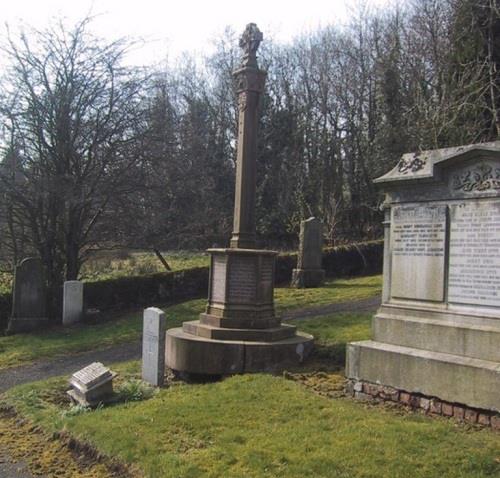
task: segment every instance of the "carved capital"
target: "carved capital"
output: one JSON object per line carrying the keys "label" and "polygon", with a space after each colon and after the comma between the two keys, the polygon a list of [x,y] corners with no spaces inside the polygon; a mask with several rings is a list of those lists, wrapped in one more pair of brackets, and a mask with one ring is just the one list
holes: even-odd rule
{"label": "carved capital", "polygon": [[246,67],[237,70],[233,73],[236,83],[236,89],[238,93],[245,91],[253,91],[259,93],[263,92],[265,81],[267,74],[265,71],[252,68]]}

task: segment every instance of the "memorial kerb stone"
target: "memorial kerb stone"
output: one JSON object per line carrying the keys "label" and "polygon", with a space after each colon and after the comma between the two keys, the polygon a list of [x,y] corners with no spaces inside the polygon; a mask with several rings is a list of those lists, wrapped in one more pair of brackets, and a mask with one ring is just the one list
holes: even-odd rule
{"label": "memorial kerb stone", "polygon": [[384,209],[385,213],[384,270],[382,305],[373,319],[372,340],[348,344],[346,373],[349,379],[360,384],[375,384],[472,408],[500,413],[500,141],[403,155],[394,169],[376,181],[385,191]]}
{"label": "memorial kerb stone", "polygon": [[74,280],[76,281],[65,281],[63,288],[63,325],[71,325],[79,322],[82,320],[84,311],[83,308],[83,282]]}
{"label": "memorial kerb stone", "polygon": [[159,387],[164,384],[165,366],[165,346],[166,318],[164,312],[160,309],[153,307],[144,310],[143,319],[143,335],[142,358],[142,380],[149,383],[154,386]]}
{"label": "memorial kerb stone", "polygon": [[13,286],[13,298],[12,313],[9,322],[7,331],[10,333],[23,332],[28,332],[42,327],[48,324],[48,319],[46,316],[46,288],[43,265],[40,259],[32,257],[24,259],[19,265],[15,267]]}
{"label": "memorial kerb stone", "polygon": [[301,222],[300,231],[300,239],[297,264],[297,268],[292,271],[292,286],[299,288],[318,287],[324,282],[325,272],[322,268],[322,247],[323,243],[322,230],[322,223],[316,218],[312,217]]}
{"label": "memorial kerb stone", "polygon": [[70,398],[75,402],[86,407],[94,407],[109,400],[113,394],[113,380],[116,374],[99,362],[95,362],[74,373],[70,379],[69,383],[72,388],[67,392]]}
{"label": "memorial kerb stone", "polygon": [[220,375],[249,372],[276,371],[303,361],[312,348],[313,339],[310,335],[297,332],[294,326],[284,325],[275,314],[273,291],[276,252],[256,248],[255,213],[256,165],[259,98],[263,90],[266,73],[258,68],[256,52],[263,37],[255,24],[248,24],[240,40],[240,46],[243,50],[242,64],[233,74],[238,95],[238,123],[236,177],[233,229],[229,248],[208,249],[211,256],[207,310],[196,321],[184,322],[182,328],[169,329],[166,335],[166,364],[172,369],[182,374]]}

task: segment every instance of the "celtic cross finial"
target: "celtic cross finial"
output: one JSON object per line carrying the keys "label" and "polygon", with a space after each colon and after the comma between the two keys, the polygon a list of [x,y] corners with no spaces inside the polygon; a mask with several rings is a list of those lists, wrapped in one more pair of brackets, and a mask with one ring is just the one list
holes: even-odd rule
{"label": "celtic cross finial", "polygon": [[240,39],[239,44],[240,48],[243,48],[244,54],[242,61],[242,66],[245,67],[249,66],[253,67],[257,67],[257,63],[256,54],[258,48],[260,44],[263,39],[263,34],[258,28],[255,23],[249,23],[246,27]]}

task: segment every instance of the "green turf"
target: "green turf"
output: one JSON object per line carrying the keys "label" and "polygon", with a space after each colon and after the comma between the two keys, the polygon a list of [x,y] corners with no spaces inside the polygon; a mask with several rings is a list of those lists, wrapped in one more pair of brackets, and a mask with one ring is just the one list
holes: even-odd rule
{"label": "green turf", "polygon": [[[89,325],[66,329],[60,328],[43,333],[23,334],[0,337],[0,369],[32,362],[33,360],[100,348],[139,339],[142,332],[142,310],[132,313],[127,313],[111,320],[107,320],[95,325]],[[329,281],[322,287],[315,289],[306,289],[276,288],[276,307],[278,311],[342,302],[369,297],[380,293],[381,283],[381,275]],[[196,319],[199,313],[203,311],[207,299],[196,299],[165,308],[169,328],[179,326],[183,321]]]}
{"label": "green turf", "polygon": [[345,357],[346,343],[354,341],[365,340],[370,338],[372,313],[367,312],[363,313],[339,313],[303,320],[295,320],[288,322],[296,325],[302,331],[309,333],[315,337],[316,351],[316,355],[322,359],[328,359],[331,365],[342,367],[345,365]]}
{"label": "green turf", "polygon": [[[64,429],[74,436],[89,443],[105,454],[139,466],[147,477],[316,477],[364,478],[385,476],[397,478],[474,478],[499,476],[500,441],[497,434],[489,430],[468,429],[445,419],[433,419],[414,413],[380,407],[370,407],[344,398],[330,399],[316,395],[301,385],[283,378],[266,375],[247,375],[233,377],[217,383],[198,385],[180,384],[161,390],[149,400],[110,406],[96,411],[77,414],[68,413],[68,405],[58,405],[66,383],[60,379],[17,388],[8,392],[7,399],[21,412],[49,431]],[[121,375],[137,372],[139,365],[136,361],[118,368]]]}

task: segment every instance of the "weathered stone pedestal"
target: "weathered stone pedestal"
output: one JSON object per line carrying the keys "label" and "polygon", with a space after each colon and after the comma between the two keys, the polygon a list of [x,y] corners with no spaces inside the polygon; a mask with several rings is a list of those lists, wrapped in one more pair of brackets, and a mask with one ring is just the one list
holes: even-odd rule
{"label": "weathered stone pedestal", "polygon": [[167,332],[166,355],[166,364],[176,371],[194,374],[221,375],[237,373],[281,370],[285,367],[301,363],[308,355],[312,347],[312,336],[298,332],[294,326],[281,324],[279,318],[275,315],[273,298],[275,251],[244,249],[210,249],[211,261],[208,305],[205,313],[201,313],[199,321],[185,322],[182,328],[171,329]]}
{"label": "weathered stone pedestal", "polygon": [[432,151],[404,156],[394,169],[378,180],[386,192],[385,208],[384,283],[382,305],[373,320],[373,340],[348,344],[346,373],[351,382],[358,382],[358,390],[371,390],[373,386],[384,385],[416,398],[423,397],[425,403],[435,399],[452,405],[460,411],[464,407],[500,412],[500,141]]}

